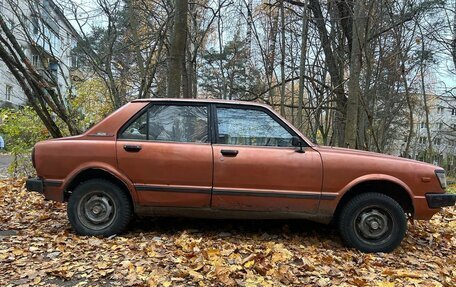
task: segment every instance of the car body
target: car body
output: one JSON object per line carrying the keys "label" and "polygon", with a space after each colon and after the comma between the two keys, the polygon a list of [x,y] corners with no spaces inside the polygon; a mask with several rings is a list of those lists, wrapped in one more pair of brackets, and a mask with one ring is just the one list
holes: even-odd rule
{"label": "car body", "polygon": [[[344,225],[351,224],[354,230],[365,237],[366,247],[352,241],[347,244],[364,251],[389,251],[398,245],[397,241],[386,243],[385,235],[379,236],[384,225],[399,227],[400,231],[388,230],[389,233],[404,233],[405,213],[416,219],[428,220],[444,206],[454,205],[456,196],[445,193],[445,174],[443,168],[418,161],[358,150],[319,146],[311,142],[295,128],[268,106],[256,103],[218,100],[148,99],[131,101],[81,135],[43,141],[35,145],[32,157],[38,177],[27,180],[27,190],[42,192],[46,199],[62,202],[69,201],[69,219],[78,234],[109,235],[120,232],[124,229],[129,219],[124,217],[122,225],[111,227],[120,216],[127,217],[131,215],[266,219],[285,218],[300,218],[326,223],[346,217],[346,221],[338,224],[344,230]],[[400,223],[394,222],[394,209],[400,211]],[[372,208],[377,202],[383,202],[384,210]],[[111,214],[126,208],[125,215]],[[351,203],[352,215],[345,211]],[[355,210],[360,206],[367,206],[363,211]],[[370,237],[378,237],[373,243]],[[120,192],[124,198],[117,198]]]}

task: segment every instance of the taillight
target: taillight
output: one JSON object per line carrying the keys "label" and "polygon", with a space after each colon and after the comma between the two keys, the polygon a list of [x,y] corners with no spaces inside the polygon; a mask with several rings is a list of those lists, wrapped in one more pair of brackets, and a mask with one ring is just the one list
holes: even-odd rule
{"label": "taillight", "polygon": [[36,169],[35,158],[35,147],[33,147],[32,150],[31,158],[33,167]]}

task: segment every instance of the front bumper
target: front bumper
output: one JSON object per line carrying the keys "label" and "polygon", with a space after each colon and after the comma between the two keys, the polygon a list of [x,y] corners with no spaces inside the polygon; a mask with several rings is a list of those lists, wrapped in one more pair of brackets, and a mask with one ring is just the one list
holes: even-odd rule
{"label": "front bumper", "polygon": [[44,193],[44,183],[42,179],[40,178],[30,178],[26,180],[26,189],[29,191],[33,191],[41,193]]}
{"label": "front bumper", "polygon": [[454,206],[456,202],[456,194],[437,194],[429,193],[425,195],[429,208],[438,208],[450,206]]}

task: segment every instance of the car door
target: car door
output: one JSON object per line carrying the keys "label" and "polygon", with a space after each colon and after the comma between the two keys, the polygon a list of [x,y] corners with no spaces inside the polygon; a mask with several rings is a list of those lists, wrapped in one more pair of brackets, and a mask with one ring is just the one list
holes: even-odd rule
{"label": "car door", "polygon": [[118,167],[131,179],[138,193],[139,200],[141,205],[152,206],[186,207],[208,207],[210,203],[212,183],[213,158],[209,134],[208,113],[208,108],[207,104],[171,103],[152,103],[126,124],[119,133],[116,147],[117,151]]}
{"label": "car door", "polygon": [[212,208],[238,210],[316,213],[318,209],[322,184],[322,163],[319,153],[306,145],[301,153],[292,144],[292,136],[298,136],[295,132],[269,110],[261,107],[255,108],[238,105],[216,105],[215,128],[215,142],[213,146],[214,160],[214,174]]}

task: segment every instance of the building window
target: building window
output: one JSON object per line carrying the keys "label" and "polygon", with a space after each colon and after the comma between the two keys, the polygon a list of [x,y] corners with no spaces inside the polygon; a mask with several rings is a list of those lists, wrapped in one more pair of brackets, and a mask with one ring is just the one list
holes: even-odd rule
{"label": "building window", "polygon": [[71,55],[71,68],[77,68],[79,67],[79,63],[77,55],[73,55],[75,54]]}
{"label": "building window", "polygon": [[12,86],[7,84],[6,86],[5,95],[5,99],[6,101],[11,102],[12,95],[12,91],[13,87]]}
{"label": "building window", "polygon": [[35,54],[33,55],[32,56],[32,65],[36,67],[38,66],[39,62],[39,56]]}
{"label": "building window", "polygon": [[438,107],[437,109],[437,113],[442,114],[443,114],[444,110],[444,107]]}
{"label": "building window", "polygon": [[441,143],[441,139],[439,138],[435,138],[434,141],[435,146],[436,145],[440,145]]}
{"label": "building window", "polygon": [[425,144],[426,142],[426,137],[420,137],[419,140],[420,145],[421,144]]}
{"label": "building window", "polygon": [[58,80],[58,63],[54,63],[54,62],[49,64],[49,70],[48,70],[50,74],[51,78],[54,82],[57,82]]}

